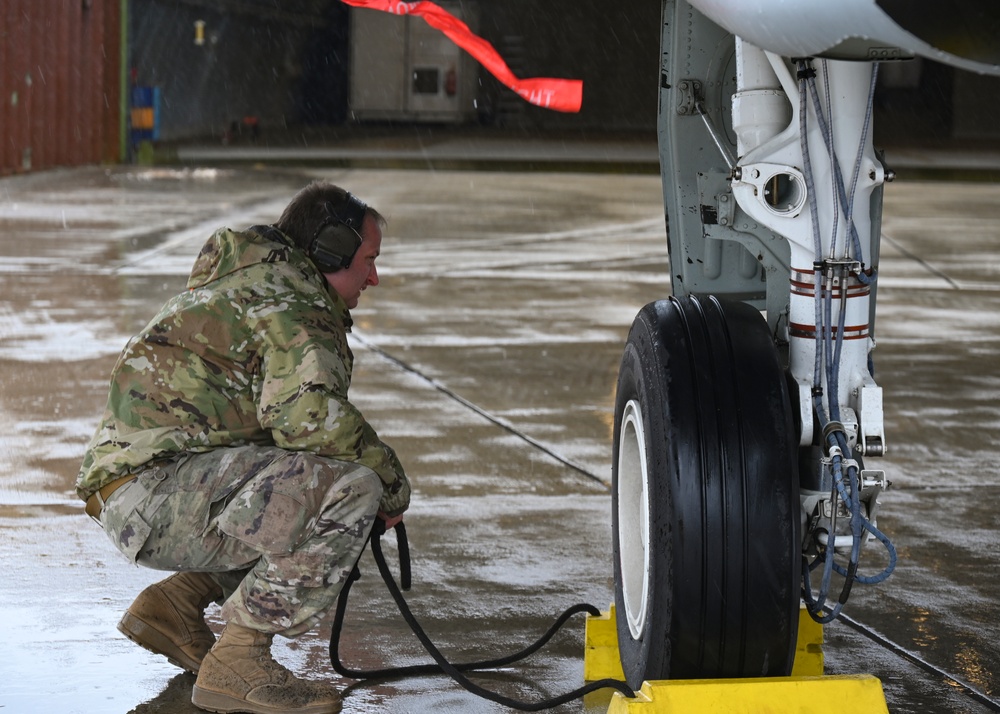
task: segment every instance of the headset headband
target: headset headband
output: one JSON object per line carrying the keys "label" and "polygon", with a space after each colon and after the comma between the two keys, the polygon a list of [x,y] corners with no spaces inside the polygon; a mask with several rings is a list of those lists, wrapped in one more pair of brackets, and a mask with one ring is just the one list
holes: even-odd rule
{"label": "headset headband", "polygon": [[334,209],[331,201],[324,202],[329,216],[317,232],[333,221],[338,221],[360,234],[362,225],[367,209],[367,205],[352,194],[348,192],[345,197],[345,202],[339,211]]}

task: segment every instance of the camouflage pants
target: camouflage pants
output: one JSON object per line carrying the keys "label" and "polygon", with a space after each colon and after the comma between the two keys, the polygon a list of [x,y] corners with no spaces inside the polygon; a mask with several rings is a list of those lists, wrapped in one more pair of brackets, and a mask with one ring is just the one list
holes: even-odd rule
{"label": "camouflage pants", "polygon": [[261,631],[295,637],[313,628],[335,603],[340,591],[364,547],[379,506],[383,486],[377,475],[365,466],[272,447],[245,446],[184,455],[172,461],[148,467],[137,474],[137,480],[112,493],[100,514],[103,528],[119,549],[136,564],[162,570],[210,572],[224,591],[222,617],[228,622]]}

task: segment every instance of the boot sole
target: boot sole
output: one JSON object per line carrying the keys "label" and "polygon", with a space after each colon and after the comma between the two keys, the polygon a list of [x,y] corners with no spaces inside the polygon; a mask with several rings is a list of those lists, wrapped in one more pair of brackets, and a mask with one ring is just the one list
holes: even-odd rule
{"label": "boot sole", "polygon": [[291,710],[287,708],[277,708],[262,704],[250,702],[231,695],[204,689],[195,684],[192,693],[192,704],[202,709],[219,714],[233,714],[238,712],[252,714],[338,714],[341,710],[341,704],[322,704]]}
{"label": "boot sole", "polygon": [[193,659],[185,653],[164,634],[138,617],[126,612],[116,628],[131,641],[143,648],[155,654],[164,656],[172,664],[192,674],[198,674],[201,663]]}

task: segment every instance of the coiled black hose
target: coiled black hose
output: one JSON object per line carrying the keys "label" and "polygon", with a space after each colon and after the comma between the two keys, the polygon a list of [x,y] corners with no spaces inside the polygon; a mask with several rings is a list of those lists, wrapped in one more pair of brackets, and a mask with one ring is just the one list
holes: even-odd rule
{"label": "coiled black hose", "polygon": [[[590,683],[559,696],[538,702],[525,702],[504,696],[475,684],[466,677],[462,672],[494,669],[525,659],[545,645],[570,617],[583,611],[596,617],[602,613],[590,603],[574,605],[562,613],[544,635],[527,648],[507,656],[485,661],[451,664],[433,643],[413,616],[386,562],[381,546],[381,537],[385,532],[384,521],[376,520],[371,537],[371,550],[380,574],[402,615],[435,663],[374,670],[356,670],[345,667],[340,659],[339,642],[344,622],[348,597],[352,583],[361,577],[357,564],[340,592],[332,630],[329,650],[332,665],[337,673],[345,677],[361,680],[401,678],[442,674],[446,674],[466,690],[478,696],[519,711],[540,711],[561,705],[603,688],[612,688],[631,698],[635,696],[634,691],[622,680],[604,679]],[[395,527],[400,559],[400,580],[403,590],[409,590],[411,580],[408,542],[404,525],[401,521]]]}

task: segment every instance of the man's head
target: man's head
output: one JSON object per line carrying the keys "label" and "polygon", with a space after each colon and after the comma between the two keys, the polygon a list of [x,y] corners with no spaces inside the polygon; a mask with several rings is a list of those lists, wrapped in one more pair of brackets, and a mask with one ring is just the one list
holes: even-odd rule
{"label": "man's head", "polygon": [[306,252],[324,275],[331,286],[345,301],[350,309],[356,307],[361,292],[369,285],[378,285],[375,261],[379,254],[385,219],[374,209],[359,201],[343,189],[327,182],[315,182],[300,190],[285,209],[274,226],[290,237],[297,246]]}

